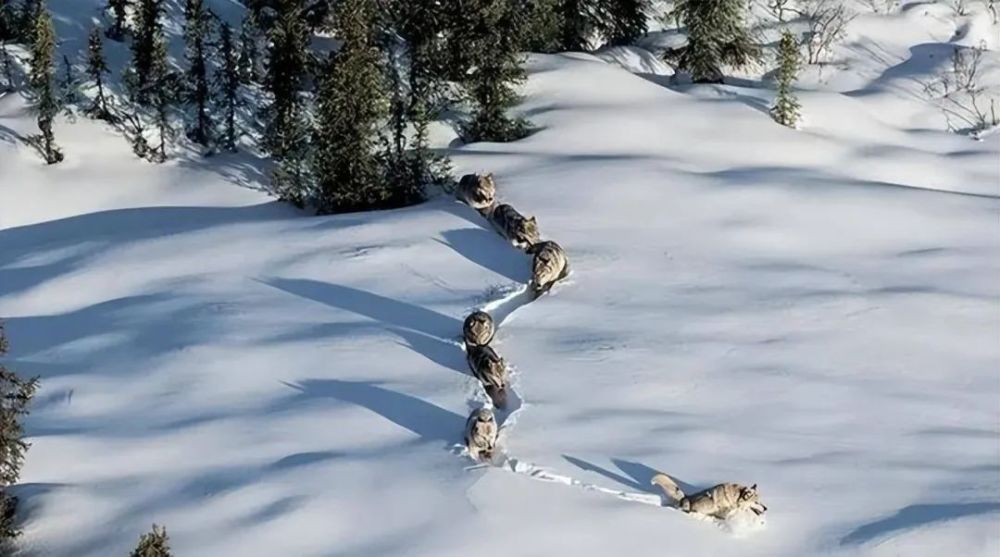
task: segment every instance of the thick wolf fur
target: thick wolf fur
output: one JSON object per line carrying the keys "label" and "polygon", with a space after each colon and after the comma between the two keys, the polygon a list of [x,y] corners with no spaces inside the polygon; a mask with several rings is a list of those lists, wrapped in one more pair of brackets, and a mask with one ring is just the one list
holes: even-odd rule
{"label": "thick wolf fur", "polygon": [[463,324],[463,334],[464,340],[467,346],[478,345],[485,345],[491,342],[495,333],[495,325],[493,319],[488,313],[481,311],[475,311],[466,318]]}
{"label": "thick wolf fur", "polygon": [[531,289],[536,298],[547,291],[558,281],[566,277],[569,272],[568,260],[565,252],[560,245],[552,241],[544,241],[530,247],[527,252],[533,255]]}
{"label": "thick wolf fur", "polygon": [[687,497],[674,480],[664,474],[657,474],[652,478],[651,483],[662,488],[666,495],[675,501],[678,508],[683,511],[712,517],[724,520],[738,512],[748,509],[758,515],[762,514],[768,509],[760,501],[760,496],[756,484],[748,487],[733,483],[723,483],[691,495]]}
{"label": "thick wolf fur", "polygon": [[473,374],[482,384],[496,407],[501,408],[506,407],[507,391],[507,369],[505,361],[488,345],[473,345],[467,347],[467,360]]}
{"label": "thick wolf fur", "polygon": [[457,195],[461,200],[481,213],[488,216],[491,213],[496,202],[496,188],[494,179],[492,174],[481,175],[473,174],[467,174],[460,179],[457,190]]}
{"label": "thick wolf fur", "polygon": [[526,217],[521,214],[509,204],[499,204],[492,210],[491,221],[496,229],[516,246],[522,249],[529,248],[541,240],[536,217]]}
{"label": "thick wolf fur", "polygon": [[498,435],[498,429],[494,414],[489,408],[481,408],[473,411],[467,420],[465,434],[465,443],[472,458],[476,460],[488,460],[492,459]]}

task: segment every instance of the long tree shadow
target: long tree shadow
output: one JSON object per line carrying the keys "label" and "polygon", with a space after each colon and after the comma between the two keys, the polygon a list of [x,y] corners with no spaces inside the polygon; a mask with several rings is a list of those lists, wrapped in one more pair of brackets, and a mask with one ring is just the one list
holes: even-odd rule
{"label": "long tree shadow", "polygon": [[[637,462],[614,458],[610,459],[623,474],[620,474],[584,460],[564,454],[562,458],[581,469],[596,473],[637,491],[660,495],[663,504],[667,505],[673,503],[664,494],[661,489],[651,483],[652,478],[659,472],[655,469]],[[701,488],[679,479],[673,475],[669,475],[684,493],[689,494],[699,491]]]}
{"label": "long tree shadow", "polygon": [[1000,502],[978,502],[976,503],[955,503],[921,504],[913,505],[902,508],[894,515],[859,526],[841,539],[841,545],[861,544],[881,536],[887,535],[895,531],[923,526],[931,523],[951,520],[975,515],[1000,512]]}
{"label": "long tree shadow", "polygon": [[480,228],[460,228],[446,231],[442,233],[443,240],[437,240],[475,264],[501,275],[511,280],[519,282],[527,282],[530,278],[530,260],[521,252],[512,248],[510,243],[491,230]]}
{"label": "long tree shadow", "polygon": [[412,396],[387,389],[371,382],[328,379],[308,379],[295,383],[283,383],[289,387],[299,391],[301,399],[330,398],[361,406],[410,431],[427,441],[441,441],[447,443],[457,443],[460,439],[465,421],[464,417]]}
{"label": "long tree shadow", "polygon": [[297,296],[368,317],[384,324],[420,332],[425,335],[442,339],[449,338],[461,330],[462,323],[456,319],[422,307],[355,288],[307,279],[291,279],[272,277],[260,280],[262,283]]}

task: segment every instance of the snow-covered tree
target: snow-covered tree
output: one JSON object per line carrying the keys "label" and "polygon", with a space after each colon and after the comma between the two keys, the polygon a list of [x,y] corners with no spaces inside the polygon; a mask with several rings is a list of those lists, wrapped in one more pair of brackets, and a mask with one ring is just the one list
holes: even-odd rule
{"label": "snow-covered tree", "polygon": [[[13,522],[16,498],[8,494],[8,488],[18,481],[25,454],[30,445],[24,441],[22,423],[38,385],[38,378],[24,379],[0,363],[0,552],[6,543],[18,535],[19,531]],[[0,323],[0,358],[7,353],[8,346],[2,323]]]}
{"label": "snow-covered tree", "polygon": [[194,122],[187,132],[188,137],[194,142],[206,147],[211,145],[213,124],[208,110],[211,99],[211,86],[209,76],[208,47],[211,37],[209,13],[205,8],[203,0],[187,0],[185,11],[185,24],[184,33],[187,68],[184,87],[186,104],[194,111]]}
{"label": "snow-covered tree", "polygon": [[95,26],[88,37],[88,46],[86,66],[86,74],[96,90],[92,103],[85,109],[85,113],[92,117],[110,122],[116,121],[110,107],[105,89],[105,80],[104,76],[110,73],[103,51],[103,41],[99,28]]}
{"label": "snow-covered tree", "polygon": [[312,185],[310,170],[310,129],[300,92],[308,76],[309,52],[309,30],[304,18],[304,0],[277,0],[276,18],[269,32],[270,47],[264,86],[272,99],[262,112],[266,124],[263,146],[272,156],[276,163],[271,186],[273,192],[280,198],[301,206],[309,197]]}
{"label": "snow-covered tree", "polygon": [[106,10],[111,18],[111,23],[105,33],[108,38],[115,41],[121,42],[124,38],[127,28],[127,20],[129,8],[130,8],[133,0],[108,0]]}
{"label": "snow-covered tree", "polygon": [[220,107],[223,114],[223,128],[221,139],[222,146],[227,150],[233,152],[237,151],[237,142],[239,138],[239,129],[237,125],[237,113],[241,105],[239,92],[241,83],[236,45],[234,40],[232,27],[227,23],[222,23],[220,30],[220,38],[219,53],[221,60],[219,71],[215,75],[215,104]]}
{"label": "snow-covered tree", "polygon": [[40,134],[30,137],[30,141],[42,155],[47,164],[54,164],[63,161],[63,155],[55,142],[52,126],[54,119],[60,108],[60,102],[53,83],[55,44],[55,36],[51,16],[48,11],[43,9],[35,18],[35,26],[32,43],[30,47],[31,59],[31,70],[29,76],[29,85],[36,103],[37,119]]}
{"label": "snow-covered tree", "polygon": [[792,33],[786,30],[783,33],[779,43],[778,56],[778,66],[776,78],[777,84],[777,90],[775,102],[771,109],[771,113],[776,122],[789,127],[795,127],[799,119],[799,111],[800,105],[792,89],[797,76],[801,60],[797,41]]}
{"label": "snow-covered tree", "polygon": [[330,57],[318,94],[315,169],[318,185],[316,199],[317,210],[322,214],[354,211],[384,206],[390,202],[392,190],[383,181],[383,168],[377,149],[380,126],[387,116],[386,86],[382,69],[382,56],[376,43],[378,16],[375,0],[342,0],[333,16],[336,35],[342,42],[340,49]]}
{"label": "snow-covered tree", "polygon": [[168,538],[165,527],[161,527],[154,524],[151,531],[142,535],[139,540],[137,547],[131,552],[130,557],[171,557]]}
{"label": "snow-covered tree", "polygon": [[689,71],[695,83],[718,83],[723,81],[723,66],[742,68],[760,60],[760,48],[754,41],[745,22],[746,2],[742,0],[677,0],[674,10],[687,29],[688,43],[683,49],[679,60],[681,67]]}

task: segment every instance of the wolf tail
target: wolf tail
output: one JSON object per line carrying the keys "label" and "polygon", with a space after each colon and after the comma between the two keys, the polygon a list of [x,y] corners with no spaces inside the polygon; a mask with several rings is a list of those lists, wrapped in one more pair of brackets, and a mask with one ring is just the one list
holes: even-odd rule
{"label": "wolf tail", "polygon": [[665,493],[667,497],[671,498],[679,504],[685,499],[685,495],[683,492],[674,480],[665,474],[657,473],[651,480],[651,484],[659,486]]}

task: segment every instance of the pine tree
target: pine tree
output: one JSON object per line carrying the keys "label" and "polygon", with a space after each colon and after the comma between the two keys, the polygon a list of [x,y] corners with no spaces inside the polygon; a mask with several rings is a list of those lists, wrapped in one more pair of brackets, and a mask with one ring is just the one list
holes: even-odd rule
{"label": "pine tree", "polygon": [[739,68],[748,66],[760,59],[760,48],[754,42],[744,20],[745,0],[678,0],[674,9],[687,28],[688,42],[680,57],[680,66],[690,72],[694,83],[720,83],[723,79],[722,67],[726,65]]}
{"label": "pine tree", "polygon": [[[0,546],[18,535],[19,531],[12,522],[17,499],[8,494],[8,488],[18,481],[25,454],[30,445],[23,440],[22,420],[28,413],[28,408],[38,386],[38,378],[26,380],[9,370],[0,361]],[[2,323],[0,323],[0,358],[7,353],[8,346]]]}
{"label": "pine tree", "polygon": [[181,87],[179,78],[170,69],[168,64],[166,39],[162,36],[155,42],[149,75],[151,88],[149,100],[153,112],[154,124],[157,128],[159,143],[151,149],[149,159],[154,162],[161,163],[167,161],[167,146],[174,138],[176,134],[170,120],[170,112],[173,106],[178,99]]}
{"label": "pine tree", "polygon": [[109,39],[120,42],[125,38],[128,10],[132,4],[132,0],[109,0],[106,9],[110,14],[112,18],[111,26],[106,30],[106,35]]}
{"label": "pine tree", "polygon": [[16,14],[13,0],[0,0],[0,44],[4,43],[9,40],[14,40],[17,36],[17,27]]}
{"label": "pine tree", "polygon": [[594,31],[594,26],[596,19],[596,9],[595,0],[561,0],[560,10],[562,26],[560,36],[560,49],[566,51],[585,51],[589,49],[589,40]]}
{"label": "pine tree", "polygon": [[521,35],[523,50],[534,52],[551,53],[560,51],[562,42],[563,23],[564,19],[561,10],[563,0],[518,0],[516,11],[520,16],[519,26],[522,30]]}
{"label": "pine tree", "polygon": [[142,535],[137,546],[130,555],[130,557],[171,557],[168,538],[165,527],[159,527],[153,524],[151,532]]}
{"label": "pine tree", "polygon": [[16,16],[18,35],[21,42],[29,44],[34,40],[34,33],[38,25],[37,20],[45,9],[44,0],[22,0],[21,8]]}
{"label": "pine tree", "polygon": [[320,89],[317,108],[318,126],[316,137],[316,167],[314,172],[318,179],[317,208],[320,214],[346,212],[386,206],[392,202],[392,191],[382,183],[383,172],[376,149],[379,125],[388,114],[384,79],[381,68],[382,60],[375,38],[377,17],[375,0],[342,0],[334,16],[336,33],[342,44],[339,50],[331,55]]}
{"label": "pine tree", "polygon": [[263,148],[275,158],[276,168],[272,176],[272,190],[279,198],[301,206],[308,199],[311,189],[310,162],[310,131],[300,92],[308,76],[307,67],[310,58],[309,47],[309,31],[303,16],[303,0],[277,0],[276,19],[270,31],[270,45],[265,88],[272,99],[264,111],[265,129]]}
{"label": "pine tree", "polygon": [[79,102],[78,88],[79,84],[73,71],[73,67],[67,55],[63,55],[63,62],[62,75],[58,85],[60,96],[60,104],[68,113],[71,112],[71,107]]}
{"label": "pine tree", "polygon": [[777,77],[777,91],[775,103],[771,109],[772,116],[776,122],[789,127],[795,127],[799,119],[799,111],[800,105],[792,89],[797,76],[801,60],[798,44],[793,34],[787,30],[783,32],[779,45]]}
{"label": "pine tree", "polygon": [[84,112],[92,117],[112,123],[116,120],[110,108],[105,90],[104,76],[110,72],[103,53],[103,41],[98,27],[93,27],[88,39],[87,68],[87,74],[96,89],[96,93],[92,102]]}
{"label": "pine tree", "polygon": [[465,134],[471,141],[511,141],[523,137],[527,132],[527,124],[523,120],[510,118],[506,113],[516,102],[518,98],[515,88],[526,78],[521,66],[520,41],[516,4],[511,0],[474,0],[467,4],[469,31],[462,34],[468,37],[467,48],[472,64],[462,83],[466,95],[473,107],[472,119],[465,124]]}
{"label": "pine tree", "polygon": [[195,113],[194,125],[188,131],[188,137],[193,141],[203,146],[210,146],[212,139],[212,123],[209,113],[209,104],[211,100],[211,90],[208,72],[208,45],[210,29],[210,20],[202,0],[187,0],[185,11],[185,55],[188,66],[185,87],[185,100],[193,109]]}
{"label": "pine tree", "polygon": [[224,115],[223,122],[224,128],[221,136],[223,147],[230,152],[236,152],[239,135],[236,119],[240,103],[239,93],[241,81],[238,60],[238,55],[234,41],[232,27],[227,23],[222,23],[220,34],[220,44],[219,51],[221,58],[221,66],[215,77],[216,104],[221,107]]}
{"label": "pine tree", "polygon": [[132,63],[126,75],[125,83],[134,101],[141,106],[149,106],[152,90],[154,57],[159,44],[164,41],[162,25],[160,18],[163,9],[162,0],[138,0],[138,6],[132,44]]}
{"label": "pine tree", "polygon": [[0,81],[0,92],[10,92],[16,90],[16,81],[14,71],[13,57],[6,47],[6,41],[0,39]]}
{"label": "pine tree", "polygon": [[255,11],[248,8],[241,24],[239,41],[240,45],[238,63],[240,79],[242,83],[248,85],[258,82],[261,77],[260,60],[260,40],[261,30]]}
{"label": "pine tree", "polygon": [[647,24],[646,11],[648,7],[648,0],[600,0],[600,21],[599,25],[601,33],[607,43],[611,45],[629,45],[647,33]]}
{"label": "pine tree", "polygon": [[37,104],[39,134],[28,139],[42,155],[47,164],[55,164],[63,160],[63,154],[55,144],[52,123],[60,108],[60,104],[53,84],[55,37],[51,17],[47,10],[43,10],[35,19],[36,25],[31,49],[31,71],[29,75],[29,85]]}

